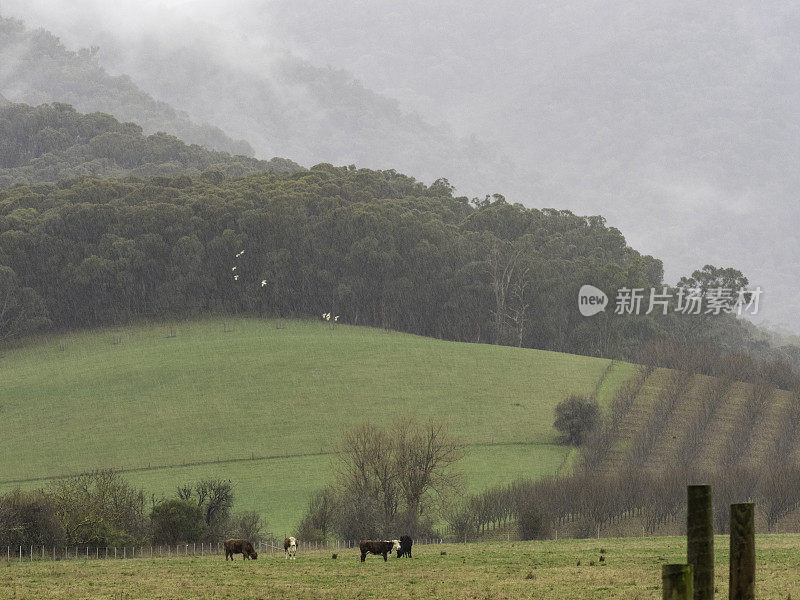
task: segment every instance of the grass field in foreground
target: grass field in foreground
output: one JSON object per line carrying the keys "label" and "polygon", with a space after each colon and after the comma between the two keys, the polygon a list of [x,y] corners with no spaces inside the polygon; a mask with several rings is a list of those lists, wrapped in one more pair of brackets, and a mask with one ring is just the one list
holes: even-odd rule
{"label": "grass field in foreground", "polygon": [[[656,599],[661,597],[661,564],[685,561],[685,538],[667,538],[579,540],[415,546],[413,560],[391,558],[386,564],[381,557],[369,556],[364,564],[359,562],[358,549],[340,550],[338,560],[331,560],[331,553],[299,551],[297,561],[285,561],[282,554],[264,554],[256,561],[226,563],[223,557],[110,560],[74,560],[51,562],[0,562],[0,598],[38,599],[57,598],[65,600],[121,598],[127,600],[169,598],[177,600],[231,598],[239,600],[262,599],[415,599],[480,600],[529,598],[544,599]],[[782,599],[800,596],[800,536],[796,535],[757,536],[756,594],[759,598]],[[727,596],[728,568],[728,537],[719,535],[715,541],[716,553],[715,577],[718,597]],[[603,549],[605,562],[597,562]]]}
{"label": "grass field in foreground", "polygon": [[[453,431],[472,446],[462,466],[472,490],[521,476],[555,473],[564,461],[566,450],[554,444],[553,407],[569,393],[591,393],[608,364],[607,360],[525,349],[449,342],[367,328],[338,326],[334,329],[316,321],[287,321],[282,329],[270,321],[254,319],[209,319],[178,324],[176,337],[167,337],[168,326],[151,325],[46,336],[3,350],[0,371],[0,491],[11,488],[14,480],[52,477],[99,468],[141,469],[166,466],[170,468],[130,472],[126,476],[149,492],[171,494],[177,484],[211,475],[231,478],[238,489],[237,509],[254,508],[279,532],[297,523],[311,490],[322,488],[330,478],[330,461],[323,457],[228,461],[264,457],[329,452],[346,428],[366,420],[388,425],[396,416],[439,417],[449,420]],[[600,395],[604,398],[634,369],[629,364],[616,365]],[[46,481],[21,482],[24,487],[45,486]],[[212,464],[184,466],[198,461]]]}

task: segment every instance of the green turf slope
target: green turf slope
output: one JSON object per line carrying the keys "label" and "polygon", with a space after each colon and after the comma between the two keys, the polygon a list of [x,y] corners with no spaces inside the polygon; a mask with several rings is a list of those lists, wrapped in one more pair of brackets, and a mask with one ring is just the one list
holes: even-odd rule
{"label": "green turf slope", "polygon": [[[608,365],[607,360],[525,349],[450,342],[379,330],[307,321],[285,321],[280,329],[274,321],[205,319],[177,325],[175,338],[164,324],[43,337],[3,351],[0,367],[0,489],[47,485],[47,478],[110,466],[127,471],[127,479],[157,494],[173,494],[176,485],[208,476],[229,477],[237,487],[237,509],[258,509],[277,533],[291,528],[298,521],[310,493],[330,481],[331,450],[344,429],[365,420],[388,425],[396,416],[443,417],[471,448],[461,465],[471,490],[521,477],[556,473],[565,463],[566,449],[555,444],[553,409],[568,393],[591,393]],[[604,382],[601,400],[632,371],[631,365],[618,364]]]}

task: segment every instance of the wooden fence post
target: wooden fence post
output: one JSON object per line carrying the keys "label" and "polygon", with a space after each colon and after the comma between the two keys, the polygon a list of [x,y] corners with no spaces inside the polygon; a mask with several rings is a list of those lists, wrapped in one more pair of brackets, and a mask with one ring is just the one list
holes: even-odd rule
{"label": "wooden fence post", "polygon": [[687,489],[687,563],[693,567],[693,594],[694,600],[713,600],[714,594],[714,553],[713,516],[711,486],[707,485],[689,485]]}
{"label": "wooden fence post", "polygon": [[730,508],[730,569],[729,600],[755,600],[755,551],[754,528],[754,503],[742,503],[740,504],[732,504]]}
{"label": "wooden fence post", "polygon": [[691,600],[693,597],[693,578],[691,565],[681,564],[666,564],[662,566],[662,587],[663,591],[662,596],[663,600]]}

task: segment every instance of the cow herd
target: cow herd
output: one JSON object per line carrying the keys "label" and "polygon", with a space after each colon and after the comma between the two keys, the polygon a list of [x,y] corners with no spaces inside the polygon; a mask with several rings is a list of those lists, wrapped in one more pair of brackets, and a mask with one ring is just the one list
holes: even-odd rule
{"label": "cow herd", "polygon": [[[398,559],[404,557],[411,558],[413,541],[410,536],[405,535],[396,540],[361,540],[359,545],[361,556],[361,562],[365,562],[367,554],[382,555],[385,562],[391,553],[395,551]],[[256,560],[258,555],[253,545],[249,540],[231,538],[224,541],[225,560],[234,560],[233,554],[242,554],[244,559],[251,559]],[[285,559],[296,559],[297,538],[291,536],[284,539]]]}
{"label": "cow herd", "polygon": [[383,555],[384,561],[387,561],[387,556],[393,552],[397,552],[397,558],[406,557],[411,558],[411,551],[413,542],[410,536],[401,536],[399,540],[362,540],[359,545],[361,554],[361,562],[365,562],[367,554]]}

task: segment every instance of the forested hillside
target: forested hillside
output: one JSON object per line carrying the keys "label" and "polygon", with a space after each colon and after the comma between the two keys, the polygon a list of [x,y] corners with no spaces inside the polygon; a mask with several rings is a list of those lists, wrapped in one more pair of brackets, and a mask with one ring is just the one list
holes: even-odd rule
{"label": "forested hillside", "polygon": [[215,170],[230,176],[241,176],[259,172],[274,171],[293,172],[301,167],[288,159],[259,160],[239,155],[234,157],[226,153],[208,150],[196,145],[187,145],[173,136],[161,132],[145,137],[139,124],[121,123],[111,116],[101,113],[82,115],[66,104],[41,105],[35,108],[24,104],[3,104],[0,98],[0,187],[7,187],[15,183],[41,183],[87,175],[106,177],[145,176],[186,174],[195,175],[207,170]]}
{"label": "forested hillside", "polygon": [[[66,49],[58,37],[45,30],[28,31],[21,22],[0,18],[0,61],[6,66],[0,73],[0,90],[9,100],[36,105],[45,102],[67,102],[83,112],[103,112],[142,125],[145,133],[167,131],[185,141],[236,154],[257,155],[261,157],[286,156],[306,165],[324,162],[400,169],[428,182],[451,173],[469,173],[470,189],[495,191],[511,163],[492,147],[472,138],[458,138],[447,126],[437,125],[401,108],[394,99],[373,92],[344,70],[317,67],[293,55],[267,56],[261,48],[238,48],[236,61],[216,43],[207,43],[199,31],[185,31],[192,43],[166,45],[156,36],[143,40],[140,49],[121,48],[111,39],[101,46],[73,52]],[[232,141],[219,129],[194,122],[213,123],[242,141]],[[134,76],[112,77],[105,68]],[[89,46],[88,35],[78,43]]]}
{"label": "forested hillside", "polygon": [[141,125],[146,134],[163,131],[176,135],[187,142],[236,154],[252,155],[253,150],[246,141],[232,139],[217,127],[193,122],[185,112],[176,110],[166,103],[158,101],[142,90],[127,76],[112,76],[98,64],[91,49],[76,52],[68,51],[55,36],[44,30],[27,30],[20,21],[0,17],[0,61],[4,67],[0,71],[0,91],[8,100],[36,105],[52,102],[69,103],[82,112],[103,112],[111,114],[122,121],[133,121]]}
{"label": "forested hillside", "polygon": [[213,312],[285,316],[335,314],[345,323],[373,325],[445,339],[514,345],[591,355],[633,357],[643,341],[668,338],[691,344],[708,339],[746,349],[751,336],[732,318],[613,315],[611,310],[586,319],[577,312],[577,290],[586,282],[612,293],[621,286],[649,288],[662,286],[661,261],[631,249],[620,232],[597,217],[580,217],[568,211],[528,209],[502,200],[474,202],[455,196],[445,179],[428,186],[395,172],[322,165],[290,174],[260,174],[240,179],[227,179],[219,172],[135,180],[83,178],[51,186],[17,186],[0,192],[0,264],[11,299],[0,319],[0,337],[12,337],[48,321],[57,329],[119,323],[140,317],[176,317]]}

